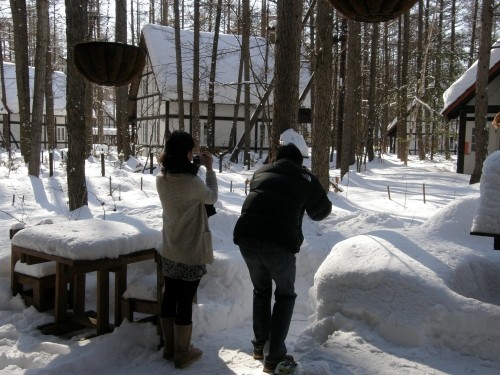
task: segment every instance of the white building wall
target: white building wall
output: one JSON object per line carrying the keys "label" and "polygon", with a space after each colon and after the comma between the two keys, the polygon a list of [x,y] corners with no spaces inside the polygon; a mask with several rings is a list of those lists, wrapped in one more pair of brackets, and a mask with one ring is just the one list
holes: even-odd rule
{"label": "white building wall", "polygon": [[[475,121],[467,121],[466,126],[465,140],[466,146],[466,151],[464,157],[464,174],[472,174],[474,169],[475,161],[475,138],[473,135],[473,131],[475,127]],[[491,121],[488,121],[488,129],[489,133],[488,146],[488,153],[490,154],[500,149],[500,129],[496,129],[491,125]],[[488,84],[488,103],[492,105],[500,103],[500,76],[498,76]],[[475,96],[465,105],[470,106],[475,106],[476,102]],[[488,118],[493,118],[497,113],[488,113]],[[468,114],[469,117],[474,117],[474,114]]]}

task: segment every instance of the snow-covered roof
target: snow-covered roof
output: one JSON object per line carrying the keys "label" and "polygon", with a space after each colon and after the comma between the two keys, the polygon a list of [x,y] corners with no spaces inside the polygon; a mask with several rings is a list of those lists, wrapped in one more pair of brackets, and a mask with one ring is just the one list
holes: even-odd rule
{"label": "snow-covered roof", "polygon": [[[476,84],[477,74],[477,70],[478,60],[459,78],[443,93],[444,106],[441,112],[445,117],[452,118],[457,116],[456,110],[459,105],[470,100],[474,93]],[[491,50],[489,69],[489,80],[493,79],[496,75],[500,74],[500,41],[496,41]]]}
{"label": "snow-covered roof", "polygon": [[[165,26],[148,24],[144,26],[142,31],[152,67],[161,96],[165,100],[177,100],[177,78],[174,28]],[[218,44],[218,55],[216,66],[215,102],[231,104],[235,102],[239,70],[242,37],[238,35],[220,34]],[[272,80],[274,65],[273,47],[265,38],[250,36],[250,48],[251,70],[250,74],[251,90],[251,103],[255,104],[259,102],[259,97],[263,96],[265,89]],[[184,100],[190,101],[192,97],[193,55],[193,48],[194,32],[186,30],[180,30],[183,77],[183,90]],[[213,40],[214,35],[203,31],[200,35],[200,101],[208,101],[208,88]],[[301,70],[300,87],[305,88],[310,76],[308,67],[304,66]]]}
{"label": "snow-covered roof", "polygon": [[[12,113],[19,113],[15,66],[13,63],[3,62],[4,68],[7,104]],[[66,115],[66,76],[63,72],[57,71],[53,73],[53,80],[52,87],[53,85],[54,108],[55,115],[60,115],[62,116]],[[32,106],[34,83],[35,68],[30,66],[29,71],[30,101],[30,106]],[[0,113],[5,114],[8,112],[1,101],[0,104]],[[45,105],[44,107],[44,114],[45,112]],[[2,95],[0,91],[0,97]]]}

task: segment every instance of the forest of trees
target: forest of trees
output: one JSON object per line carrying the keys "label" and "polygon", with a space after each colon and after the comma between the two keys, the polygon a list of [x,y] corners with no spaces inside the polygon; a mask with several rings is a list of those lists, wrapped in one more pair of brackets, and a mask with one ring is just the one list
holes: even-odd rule
{"label": "forest of trees", "polygon": [[[69,141],[68,184],[79,190],[70,201],[70,208],[75,209],[86,203],[83,161],[91,151],[91,142],[92,110],[101,114],[103,97],[112,97],[116,102],[117,124],[127,123],[127,87],[108,88],[86,83],[74,70],[71,46],[78,42],[98,40],[122,41],[138,46],[142,25],[151,23],[204,32],[263,36],[276,42],[275,55],[273,125],[268,128],[271,154],[282,131],[293,126],[298,132],[298,86],[295,82],[300,64],[308,64],[314,77],[310,90],[312,127],[312,169],[327,190],[329,183],[328,168],[336,150],[336,164],[343,177],[355,162],[359,171],[365,163],[387,149],[387,127],[397,118],[397,152],[400,159],[406,163],[408,153],[407,122],[409,108],[415,123],[419,157],[432,159],[437,151],[437,137],[456,138],[450,129],[454,129],[440,114],[443,107],[442,93],[480,56],[480,46],[489,52],[493,41],[499,37],[498,6],[493,0],[417,0],[410,11],[389,21],[378,23],[358,22],[346,19],[326,0],[298,0],[294,1],[266,0],[40,0],[0,0],[0,53],[2,62],[15,62],[19,92],[21,135],[21,151],[34,176],[39,169],[39,131],[42,120],[44,96],[47,118],[50,113],[51,72],[56,70],[68,73],[68,127]],[[27,66],[35,66],[35,91],[32,109],[26,91]],[[118,149],[128,156],[131,151],[127,126],[119,126]],[[450,158],[449,144],[445,143],[445,157]]]}

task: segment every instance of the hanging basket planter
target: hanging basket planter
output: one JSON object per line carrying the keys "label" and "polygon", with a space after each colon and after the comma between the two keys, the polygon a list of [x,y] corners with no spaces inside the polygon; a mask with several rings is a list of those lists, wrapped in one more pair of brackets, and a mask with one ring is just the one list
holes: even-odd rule
{"label": "hanging basket planter", "polygon": [[395,18],[407,12],[418,0],[329,0],[332,5],[342,14],[347,18],[357,21],[374,23],[375,22],[384,22]]}
{"label": "hanging basket planter", "polygon": [[97,41],[77,44],[74,49],[74,54],[75,64],[79,72],[88,80],[99,85],[108,86],[120,86],[128,84],[142,72],[146,61],[146,52],[143,48],[127,44],[115,42],[103,42]]}

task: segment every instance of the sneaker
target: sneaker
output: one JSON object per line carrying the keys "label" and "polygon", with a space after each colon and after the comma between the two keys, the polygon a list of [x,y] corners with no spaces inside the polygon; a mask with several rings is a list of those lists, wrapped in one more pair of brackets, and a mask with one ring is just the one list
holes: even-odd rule
{"label": "sneaker", "polygon": [[261,360],[264,359],[264,344],[259,344],[255,343],[252,339],[253,349],[253,358],[257,360]]}
{"label": "sneaker", "polygon": [[295,369],[297,365],[298,364],[293,361],[285,360],[281,362],[280,362],[275,369],[273,374],[276,375],[289,375],[293,374]]}
{"label": "sneaker", "polygon": [[278,365],[284,362],[290,364],[287,366],[291,366],[293,369],[296,365],[296,363],[291,355],[285,355],[285,356],[282,360],[278,361],[270,361],[266,360],[264,361],[264,365],[263,372],[268,373],[274,374],[276,369],[277,369]]}

